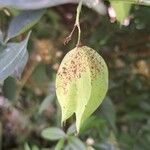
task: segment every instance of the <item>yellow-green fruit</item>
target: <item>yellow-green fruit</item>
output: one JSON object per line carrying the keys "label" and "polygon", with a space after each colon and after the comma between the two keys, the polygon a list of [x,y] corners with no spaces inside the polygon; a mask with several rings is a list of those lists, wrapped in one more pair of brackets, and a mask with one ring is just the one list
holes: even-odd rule
{"label": "yellow-green fruit", "polygon": [[56,81],[56,92],[59,103],[61,107],[62,115],[62,122],[66,120],[75,113],[76,117],[76,124],[77,132],[79,132],[80,128],[83,123],[97,108],[101,103],[105,96],[108,88],[108,71],[107,66],[103,58],[94,50],[93,49],[86,46],[82,46],[84,47],[75,48],[66,54],[66,55],[62,61],[57,74]]}

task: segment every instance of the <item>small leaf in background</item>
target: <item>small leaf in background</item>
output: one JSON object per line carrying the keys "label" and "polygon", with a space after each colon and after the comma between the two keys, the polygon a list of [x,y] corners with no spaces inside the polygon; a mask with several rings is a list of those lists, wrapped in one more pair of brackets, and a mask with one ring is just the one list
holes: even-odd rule
{"label": "small leaf in background", "polygon": [[68,141],[68,146],[70,149],[71,150],[86,150],[86,146],[84,144],[79,138],[75,137],[70,137]]}
{"label": "small leaf in background", "polygon": [[[46,66],[44,64],[40,63],[39,63],[34,70],[34,71],[31,78],[32,78],[33,83],[34,81],[34,86],[32,87],[36,88],[39,87],[40,91],[39,95],[41,95],[43,93],[47,94],[48,88],[49,90],[50,82],[50,81],[47,74],[46,70]],[[50,94],[53,92],[49,91]]]}
{"label": "small leaf in background", "polygon": [[80,131],[81,136],[82,134],[89,133],[91,137],[95,137],[95,134],[97,138],[100,139],[102,138],[103,139],[108,137],[110,130],[109,132],[108,126],[106,120],[105,120],[101,117],[98,115],[99,116],[93,115],[87,119],[83,124]]}
{"label": "small leaf in background", "polygon": [[110,98],[108,97],[106,97],[101,106],[101,111],[104,117],[108,122],[108,123],[112,129],[116,130],[116,124],[115,126],[116,119],[116,115],[115,108]]}
{"label": "small leaf in background", "polygon": [[65,132],[60,129],[55,127],[49,127],[51,128],[47,128],[43,130],[41,134],[43,138],[50,140],[58,140],[62,138],[65,138],[66,134],[64,133]]}
{"label": "small leaf in background", "polygon": [[[29,33],[25,40],[21,41],[23,42],[17,43],[9,43],[6,45],[6,49],[5,47],[0,54],[0,81],[3,82],[7,77],[12,75],[13,73],[14,75],[15,70],[18,66],[21,60],[23,59],[24,55],[27,51],[27,45],[30,34],[31,33]],[[18,71],[19,73],[19,70]]]}
{"label": "small leaf in background", "polygon": [[38,22],[41,18],[45,11],[46,10],[41,9],[43,10],[33,10],[23,11],[18,15],[12,19],[11,23],[9,25],[8,31],[6,39],[7,42],[10,39],[15,37],[27,31],[28,30]]}
{"label": "small leaf in background", "polygon": [[25,143],[24,148],[24,150],[31,150],[28,144],[29,143]]}
{"label": "small leaf in background", "polygon": [[102,150],[119,150],[115,148],[113,144],[112,146],[112,144],[108,142],[103,142],[105,143],[97,144],[95,146],[96,148]]}
{"label": "small leaf in background", "polygon": [[130,13],[129,15],[130,11],[132,5],[129,3],[122,1],[110,1],[112,7],[115,11],[117,22],[118,20],[121,24],[125,24],[125,22],[124,22],[127,17],[129,17]]}
{"label": "small leaf in background", "polygon": [[102,143],[95,144],[94,147],[98,149],[100,148],[102,150],[120,150],[119,145],[117,142],[117,140],[113,132],[110,132],[110,136],[109,136],[107,141],[103,141]]}
{"label": "small leaf in background", "polygon": [[86,150],[97,150],[91,146],[88,146]]}
{"label": "small leaf in background", "polygon": [[74,122],[69,128],[68,127],[67,134],[70,134],[68,135],[73,134],[76,132],[76,126]]}
{"label": "small leaf in background", "polygon": [[17,87],[15,79],[11,77],[9,77],[4,81],[3,88],[4,96],[10,100],[14,100],[16,93]]}
{"label": "small leaf in background", "polygon": [[52,93],[48,95],[47,96],[43,101],[39,108],[39,112],[38,113],[40,114],[49,107],[53,100],[54,100],[55,95],[56,94]]}
{"label": "small leaf in background", "polygon": [[3,34],[1,30],[0,31],[0,43],[4,42],[3,41]]}
{"label": "small leaf in background", "polygon": [[41,150],[37,147],[39,146],[33,145],[32,148],[32,150]]}
{"label": "small leaf in background", "polygon": [[55,150],[62,150],[64,146],[65,142],[65,139],[60,139],[62,140],[59,140],[55,147]]}
{"label": "small leaf in background", "polygon": [[105,96],[108,88],[108,71],[107,66],[103,58],[94,50],[86,46],[82,46],[84,47],[75,48],[68,53],[67,54],[62,61],[62,62],[59,68],[56,79],[56,93],[61,107],[62,113],[62,122],[68,119],[74,112],[76,115],[76,124],[77,132],[79,132],[80,128],[83,123],[98,107],[101,103]]}

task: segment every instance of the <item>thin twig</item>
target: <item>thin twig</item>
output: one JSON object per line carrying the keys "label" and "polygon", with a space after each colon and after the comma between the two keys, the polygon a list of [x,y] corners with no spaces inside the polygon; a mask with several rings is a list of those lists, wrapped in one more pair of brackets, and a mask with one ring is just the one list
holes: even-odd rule
{"label": "thin twig", "polygon": [[78,47],[80,43],[81,35],[80,20],[79,22],[80,16],[82,5],[83,0],[80,0],[79,4],[77,8],[76,20],[75,25],[77,26],[78,30],[78,40],[76,46]]}
{"label": "thin twig", "polygon": [[71,39],[74,32],[76,28],[76,26],[75,24],[70,34],[68,35],[70,36],[67,36],[64,42],[64,45],[68,44]]}
{"label": "thin twig", "polygon": [[80,45],[81,35],[80,20],[79,22],[81,10],[82,6],[83,0],[80,0],[80,1],[77,8],[76,17],[75,23],[73,28],[71,32],[68,37],[67,36],[64,42],[65,45],[70,41],[74,32],[77,26],[78,32],[78,38],[76,46],[77,47]]}

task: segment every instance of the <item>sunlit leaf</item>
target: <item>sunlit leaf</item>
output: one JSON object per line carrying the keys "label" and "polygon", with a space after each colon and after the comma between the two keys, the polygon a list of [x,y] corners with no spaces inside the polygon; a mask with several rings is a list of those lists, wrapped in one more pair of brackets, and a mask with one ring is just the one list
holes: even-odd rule
{"label": "sunlit leaf", "polygon": [[79,132],[80,127],[83,123],[98,107],[101,103],[107,91],[108,87],[108,71],[107,66],[105,62],[101,56],[94,50],[86,46],[81,47],[73,49],[65,56],[61,64],[57,74],[56,83],[56,93],[61,107],[62,113],[62,122],[69,118],[74,112],[76,115],[76,122],[77,132]]}

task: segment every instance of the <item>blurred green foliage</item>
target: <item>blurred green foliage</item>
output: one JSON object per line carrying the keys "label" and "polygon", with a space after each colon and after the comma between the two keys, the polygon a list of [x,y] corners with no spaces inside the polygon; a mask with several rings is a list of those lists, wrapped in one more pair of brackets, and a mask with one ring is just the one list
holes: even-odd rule
{"label": "blurred green foliage", "polygon": [[[149,150],[150,140],[150,55],[150,44],[149,40],[150,30],[150,9],[145,6],[133,6],[134,16],[131,23],[128,27],[121,26],[116,23],[111,24],[108,16],[100,16],[94,12],[86,8],[83,9],[81,17],[82,37],[82,44],[87,45],[94,48],[103,56],[107,63],[109,68],[109,78],[110,82],[109,89],[107,96],[102,104],[94,114],[86,121],[81,130],[79,137],[82,142],[75,139],[78,143],[86,145],[87,149],[106,150]],[[63,6],[59,6],[55,8],[46,10],[48,11],[39,22],[33,29],[33,30],[29,47],[30,55],[30,59],[20,82],[16,81],[11,78],[7,79],[4,84],[2,94],[10,100],[5,100],[5,107],[1,107],[1,104],[4,99],[1,95],[0,100],[0,120],[3,124],[2,131],[2,145],[0,146],[2,150],[10,150],[14,149],[21,150],[36,150],[40,149],[44,150],[53,149],[56,145],[57,141],[49,141],[41,137],[41,133],[44,128],[55,126],[60,128],[60,108],[56,100],[54,84],[56,72],[63,57],[69,50],[75,47],[76,39],[76,35],[73,36],[71,42],[67,45],[63,45],[64,40],[72,29],[74,23],[76,7],[73,5],[67,5]],[[72,117],[66,124],[63,131],[67,131],[70,125],[74,123],[74,119]],[[63,141],[59,141],[61,143],[63,146]],[[17,94],[18,100],[15,99]],[[74,135],[72,138],[76,138]]]}

